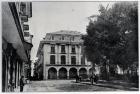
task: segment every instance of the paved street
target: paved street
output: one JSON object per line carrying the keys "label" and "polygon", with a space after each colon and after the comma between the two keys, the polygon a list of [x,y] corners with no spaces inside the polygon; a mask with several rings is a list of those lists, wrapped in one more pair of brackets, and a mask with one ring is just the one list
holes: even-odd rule
{"label": "paved street", "polygon": [[24,88],[24,92],[42,92],[40,91],[45,92],[77,92],[75,91],[79,92],[90,91],[88,92],[95,91],[137,91],[138,89],[125,83],[122,84],[117,82],[115,85],[115,82],[113,83],[100,82],[96,85],[92,85],[88,82],[86,82],[76,83],[75,80],[48,80],[46,81],[32,81],[31,84],[26,84]]}

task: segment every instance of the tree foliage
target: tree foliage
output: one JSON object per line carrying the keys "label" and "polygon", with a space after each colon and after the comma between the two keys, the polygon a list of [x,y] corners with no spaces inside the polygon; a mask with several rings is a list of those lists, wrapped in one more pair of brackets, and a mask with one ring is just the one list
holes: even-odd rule
{"label": "tree foliage", "polygon": [[[112,8],[106,9],[104,6],[100,5],[100,10],[99,8],[100,13],[101,14],[97,16],[97,20],[95,21],[90,20],[89,24],[87,27],[87,35],[83,36],[85,49],[85,52],[88,60],[94,63],[99,64],[100,64],[102,58],[105,56],[110,60],[110,63],[125,66],[129,66],[133,64],[133,62],[138,61],[138,2],[118,2],[113,5]],[[94,17],[94,14],[93,16],[90,17]]]}

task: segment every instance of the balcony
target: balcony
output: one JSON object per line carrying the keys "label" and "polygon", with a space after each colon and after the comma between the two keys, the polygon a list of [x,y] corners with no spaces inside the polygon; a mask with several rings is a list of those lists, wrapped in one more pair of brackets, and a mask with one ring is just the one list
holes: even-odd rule
{"label": "balcony", "polygon": [[23,30],[29,30],[29,25],[25,24],[23,24]]}
{"label": "balcony", "polygon": [[46,64],[46,66],[67,66],[72,67],[70,66],[75,66],[79,67],[84,66],[88,67],[92,65],[85,65],[73,64],[68,64],[70,63],[66,64],[61,64],[61,63],[60,61],[58,65],[58,61],[57,64]]}
{"label": "balcony", "polygon": [[71,52],[71,54],[76,54],[76,52]]}
{"label": "balcony", "polygon": [[50,54],[57,54],[54,52],[50,52]]}
{"label": "balcony", "polygon": [[21,21],[26,22],[28,22],[28,16],[26,15],[21,15],[20,18],[21,16]]}
{"label": "balcony", "polygon": [[66,54],[66,52],[61,52],[61,54]]}

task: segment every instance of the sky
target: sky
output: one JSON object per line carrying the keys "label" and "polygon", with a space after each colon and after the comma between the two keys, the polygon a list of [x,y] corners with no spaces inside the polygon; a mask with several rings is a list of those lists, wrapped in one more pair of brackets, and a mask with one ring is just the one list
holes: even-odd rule
{"label": "sky", "polygon": [[30,29],[31,34],[34,36],[32,41],[33,43],[33,47],[31,53],[31,60],[33,60],[33,61],[37,59],[36,56],[40,41],[45,37],[46,33],[54,32],[62,30],[69,30],[81,32],[81,33],[86,34],[86,26],[87,26],[89,22],[88,17],[92,15],[98,15],[99,13],[99,5],[101,4],[106,7],[109,3],[109,7],[110,7],[115,3],[113,2],[32,2],[32,18],[29,19],[29,23]]}

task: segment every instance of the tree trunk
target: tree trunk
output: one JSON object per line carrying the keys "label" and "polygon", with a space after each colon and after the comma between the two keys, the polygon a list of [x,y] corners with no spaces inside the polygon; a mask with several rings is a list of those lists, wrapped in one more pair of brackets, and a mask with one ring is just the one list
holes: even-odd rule
{"label": "tree trunk", "polygon": [[106,74],[106,80],[109,81],[110,80],[109,77],[110,79],[109,74],[109,66],[107,62],[105,62],[105,66]]}

